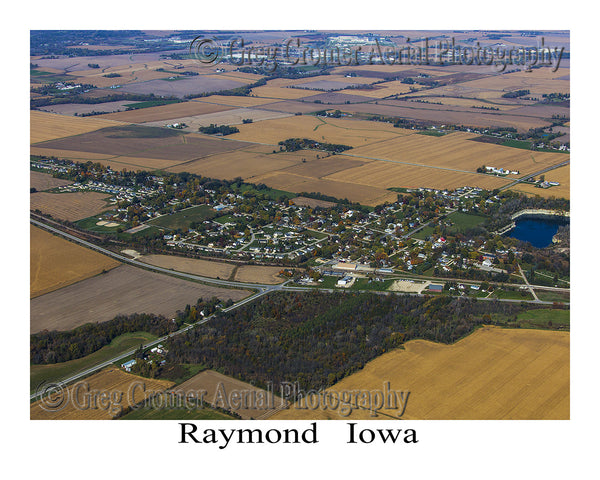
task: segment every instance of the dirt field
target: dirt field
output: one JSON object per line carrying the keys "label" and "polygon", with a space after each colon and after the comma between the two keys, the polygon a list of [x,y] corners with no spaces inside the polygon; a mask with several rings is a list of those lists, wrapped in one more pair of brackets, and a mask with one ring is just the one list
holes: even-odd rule
{"label": "dirt field", "polygon": [[123,265],[106,273],[33,299],[31,303],[31,332],[35,333],[44,329],[53,330],[68,330],[89,322],[103,322],[111,319],[118,314],[151,313],[173,316],[177,310],[183,310],[186,304],[195,304],[199,297],[208,298],[215,296],[224,300],[230,299],[237,301],[249,295],[250,291],[224,288],[196,283],[126,265]]}
{"label": "dirt field", "polygon": [[63,239],[39,228],[30,226],[30,296],[33,298],[99,274],[121,265],[118,261]]}
{"label": "dirt field", "polygon": [[52,175],[44,173],[34,171],[30,171],[30,187],[34,188],[38,191],[42,191],[51,189],[56,187],[68,185],[74,182],[70,181],[52,177]]}
{"label": "dirt field", "polygon": [[279,87],[266,85],[264,86],[260,86],[253,89],[251,95],[262,98],[271,99],[297,99],[314,95],[314,91],[293,88]]}
{"label": "dirt field", "polygon": [[312,208],[321,207],[326,208],[331,207],[337,205],[333,202],[326,201],[303,197],[297,197],[291,200],[294,204],[300,206],[306,206]]}
{"label": "dirt field", "polygon": [[169,255],[156,255],[145,255],[139,258],[140,261],[153,265],[178,271],[214,278],[228,279],[234,270],[235,265],[223,262],[211,261],[200,259],[194,259]]}
{"label": "dirt field", "polygon": [[[46,409],[44,409],[40,400],[31,404],[30,411],[30,419],[35,420],[110,420],[123,409],[143,400],[148,397],[151,392],[161,392],[173,386],[173,382],[146,378],[127,373],[115,367],[109,367],[64,389],[63,403],[56,401],[53,409],[50,402],[45,403]],[[110,402],[106,399],[102,403],[99,395],[95,402],[91,401],[93,391],[100,392],[107,392],[110,396]],[[58,397],[51,397],[52,401]]]}
{"label": "dirt field", "polygon": [[432,282],[428,281],[421,282],[417,281],[416,282],[405,280],[396,280],[389,288],[390,291],[395,291],[411,293],[420,293]]}
{"label": "dirt field", "polygon": [[[570,419],[570,392],[569,333],[537,330],[511,330],[485,326],[451,346],[420,340],[407,341],[404,350],[398,349],[385,354],[368,363],[364,369],[338,382],[331,390],[339,392],[357,390],[382,390],[384,382],[389,382],[392,390],[410,392],[402,419]],[[275,420],[302,419],[372,419],[367,411],[353,411],[350,417],[342,417],[337,410],[299,410],[293,407],[270,417]],[[382,409],[382,413],[396,417],[398,409]],[[379,419],[390,418],[380,414]]]}
{"label": "dirt field", "polygon": [[189,101],[191,102],[185,102],[159,106],[140,109],[98,116],[100,118],[116,120],[124,122],[139,123],[163,121],[181,117],[219,112],[228,110],[230,107],[218,105]]}
{"label": "dirt field", "polygon": [[257,282],[267,284],[278,284],[283,282],[284,278],[280,277],[279,273],[282,269],[281,267],[273,266],[249,265],[243,265],[238,268],[235,274],[234,280],[241,282]]}
{"label": "dirt field", "polygon": [[[109,102],[98,104],[62,104],[40,107],[40,110],[47,112],[65,115],[86,114],[94,112],[115,112],[124,111],[127,105],[134,103],[133,101],[116,101],[114,102]],[[95,116],[100,118],[100,115]]]}
{"label": "dirt field", "polygon": [[[185,123],[188,127],[186,131],[196,132],[200,126],[208,126],[212,124],[221,125],[238,125],[243,124],[243,119],[251,119],[256,122],[257,121],[283,118],[292,116],[292,114],[271,111],[252,108],[236,108],[214,113],[210,113],[192,116],[178,117],[171,120],[169,122]],[[147,124],[155,126],[163,126],[165,121],[155,121]],[[219,107],[224,109],[225,107]],[[215,105],[210,105],[216,107]]]}
{"label": "dirt field", "polygon": [[[170,391],[183,394],[196,393],[196,399],[202,395],[203,400],[210,405],[227,409],[239,414],[244,420],[253,419],[265,419],[272,415],[276,412],[276,408],[282,406],[282,400],[274,395],[278,392],[269,392],[247,383],[211,370],[205,370]],[[240,403],[236,404],[235,396],[240,396]]]}
{"label": "dirt field", "polygon": [[119,91],[138,94],[148,94],[152,93],[158,96],[173,96],[181,98],[187,95],[192,95],[234,89],[244,85],[249,82],[239,79],[235,79],[227,77],[207,76],[208,75],[172,80],[157,79],[127,84],[121,87]]}
{"label": "dirt field", "polygon": [[106,200],[111,197],[105,193],[93,192],[56,193],[37,192],[30,195],[30,210],[36,210],[37,209],[44,213],[49,214],[53,217],[64,220],[73,221],[80,220],[113,208]]}
{"label": "dirt field", "polygon": [[240,96],[227,96],[214,95],[196,99],[192,100],[196,102],[237,107],[254,107],[273,102],[273,100],[269,98],[264,98]]}
{"label": "dirt field", "polygon": [[101,119],[93,117],[73,117],[38,111],[30,111],[30,142],[31,144],[89,132],[103,128],[119,125],[122,123],[109,120]]}
{"label": "dirt field", "polygon": [[[124,156],[183,161],[208,155],[230,151],[250,145],[244,142],[234,142],[217,137],[213,137],[191,133],[187,134],[153,127],[157,130],[166,132],[164,136],[148,137],[129,135],[126,130],[116,129],[106,129],[75,136],[42,143],[37,145],[39,147],[60,150],[68,150],[83,151],[102,154],[109,156]],[[145,127],[134,127],[143,129]]]}
{"label": "dirt field", "polygon": [[530,195],[538,195],[541,197],[547,198],[552,196],[570,199],[570,166],[568,165],[550,171],[545,174],[546,181],[556,181],[560,183],[560,185],[551,187],[547,189],[537,188],[530,185],[519,184],[510,189]]}

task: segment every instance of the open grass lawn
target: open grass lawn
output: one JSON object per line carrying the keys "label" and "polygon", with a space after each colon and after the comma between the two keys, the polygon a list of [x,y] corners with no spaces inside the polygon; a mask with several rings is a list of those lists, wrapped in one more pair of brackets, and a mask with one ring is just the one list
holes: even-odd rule
{"label": "open grass lawn", "polygon": [[463,233],[466,231],[484,223],[487,217],[478,215],[468,214],[461,212],[454,212],[446,217],[446,220],[450,221],[455,225],[451,228],[459,233]]}
{"label": "open grass lawn", "polygon": [[33,393],[43,382],[56,382],[108,360],[120,354],[156,339],[157,337],[146,332],[134,332],[132,333],[126,333],[115,338],[110,344],[91,354],[82,358],[60,363],[43,365],[30,365],[30,389]]}
{"label": "open grass lawn", "polygon": [[414,234],[412,237],[417,239],[424,240],[426,239],[433,234],[434,230],[434,228],[430,226],[426,226]]}
{"label": "open grass lawn", "polygon": [[147,223],[160,227],[174,230],[181,229],[187,230],[192,223],[197,222],[201,222],[215,217],[216,213],[211,207],[205,205],[201,205],[181,210],[173,214],[166,215],[149,220]]}
{"label": "open grass lawn", "polygon": [[570,302],[570,294],[566,293],[559,292],[547,291],[537,290],[536,293],[539,299],[543,301],[562,302]]}
{"label": "open grass lawn", "polygon": [[[100,218],[97,216],[93,216],[81,220],[75,223],[77,226],[85,230],[100,233],[112,233],[116,232],[118,228],[126,229],[128,228],[126,224],[120,224],[116,226],[109,227],[102,225],[97,225],[98,222],[100,222]],[[117,223],[113,222],[109,221],[111,223]]]}
{"label": "open grass lawn", "polygon": [[551,325],[555,327],[559,325],[564,326],[570,326],[570,310],[552,309],[537,309],[535,310],[530,310],[520,313],[517,317],[518,322],[525,327],[547,327]]}

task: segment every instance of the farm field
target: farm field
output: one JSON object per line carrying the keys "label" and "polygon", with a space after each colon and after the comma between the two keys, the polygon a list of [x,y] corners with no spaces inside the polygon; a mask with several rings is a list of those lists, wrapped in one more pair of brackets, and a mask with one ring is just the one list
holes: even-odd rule
{"label": "farm field", "polygon": [[158,96],[175,97],[182,98],[187,95],[194,95],[238,88],[249,82],[240,79],[236,79],[223,77],[203,75],[192,77],[173,80],[165,79],[157,79],[127,84],[122,86],[119,90],[126,93],[143,94],[154,94]]}
{"label": "farm field", "polygon": [[253,88],[251,94],[251,95],[262,98],[271,99],[297,99],[314,95],[314,91],[293,88],[279,87],[267,85]]}
{"label": "farm field", "polygon": [[35,298],[31,300],[31,333],[38,332],[45,329],[52,330],[69,330],[86,323],[107,321],[119,314],[152,313],[169,317],[174,315],[177,310],[183,310],[186,304],[195,304],[199,297],[210,298],[214,296],[224,300],[231,299],[236,301],[248,296],[251,292],[243,290],[225,288],[188,281],[126,265],[122,265],[104,274],[91,278]]}
{"label": "farm field", "polygon": [[319,207],[326,208],[332,207],[336,205],[334,202],[332,202],[321,200],[304,197],[297,197],[290,200],[296,205],[301,206],[307,206],[311,208],[315,208]]}
{"label": "farm field", "polygon": [[[233,411],[241,416],[243,420],[253,419],[266,418],[275,412],[275,408],[281,405],[282,400],[278,397],[264,390],[247,383],[211,370],[205,370],[170,391],[182,393],[197,392],[205,391],[204,399],[207,404]],[[230,393],[234,391],[240,392],[246,400],[245,404],[240,398],[240,405],[225,405],[220,399],[224,397],[229,398]],[[226,391],[222,397],[218,394]]]}
{"label": "farm field", "polygon": [[512,190],[529,195],[538,195],[541,197],[547,198],[552,196],[569,199],[570,197],[570,164],[550,171],[544,174],[546,181],[559,182],[560,185],[551,187],[547,189],[539,188],[521,183],[511,188]]}
{"label": "farm field", "polygon": [[234,96],[212,95],[211,96],[194,99],[191,101],[195,102],[237,107],[253,107],[262,105],[272,103],[274,99],[268,98],[262,98],[247,96]]}
{"label": "farm field", "polygon": [[285,279],[281,277],[280,278],[279,273],[282,269],[281,267],[273,266],[251,265],[241,265],[235,273],[234,280],[241,282],[257,282],[272,285],[282,283]]}
{"label": "farm field", "polygon": [[[173,118],[171,122],[185,123],[188,127],[185,131],[197,131],[200,126],[208,126],[212,124],[219,125],[238,125],[242,124],[244,119],[249,119],[256,121],[278,119],[292,116],[291,114],[271,111],[254,108],[232,108],[225,111]],[[159,126],[164,126],[164,121],[149,122],[148,125]]]}
{"label": "farm field", "polygon": [[290,138],[307,138],[328,143],[348,145],[354,147],[362,146],[408,134],[413,132],[395,127],[390,124],[376,122],[329,118],[323,119],[311,116],[295,116],[289,118],[274,120],[267,120],[260,122],[237,126],[241,132],[228,136],[236,140],[245,140],[276,145],[280,141]]}
{"label": "farm field", "polygon": [[[53,411],[44,410],[39,400],[30,405],[30,419],[35,420],[108,420],[112,419],[125,408],[143,400],[152,392],[158,392],[163,391],[172,386],[174,382],[146,378],[127,373],[115,367],[109,367],[80,382],[68,387],[69,395],[64,397],[77,400],[68,402],[63,408]],[[104,409],[101,403],[97,402],[96,406],[87,404],[86,409],[86,392],[95,391],[101,391],[122,392],[121,404],[107,404]],[[84,387],[77,388],[83,382]],[[141,385],[145,385],[145,390],[142,389]],[[140,387],[133,387],[138,383]],[[82,405],[79,409],[77,405]]]}
{"label": "farm field", "polygon": [[122,121],[122,122],[141,123],[163,121],[169,120],[180,117],[213,113],[227,110],[231,107],[197,102],[182,102],[165,105],[145,108],[123,112],[114,113],[98,116],[100,118]]}
{"label": "farm field", "polygon": [[[406,343],[404,349],[397,349],[383,355],[370,362],[360,371],[335,384],[331,391],[369,390],[382,389],[384,382],[389,381],[392,390],[411,391],[402,419],[570,419],[569,333],[565,332],[519,329],[512,330],[485,326],[452,345],[444,345],[422,340],[413,340]],[[372,419],[367,411],[354,411],[350,417],[342,417],[337,411],[301,410],[292,407],[271,417],[275,420],[302,419]],[[396,415],[398,410],[383,410],[378,419],[390,419],[386,415]]]}
{"label": "farm field", "polygon": [[119,122],[91,117],[73,117],[51,113],[38,111],[30,111],[30,143],[33,144],[41,142],[80,134],[93,131],[107,127],[112,127],[121,124]]}
{"label": "farm field", "polygon": [[53,364],[44,364],[30,365],[30,391],[35,392],[38,387],[44,382],[58,382],[78,373],[86,370],[111,359],[129,350],[138,348],[140,344],[145,344],[157,338],[156,336],[146,332],[133,332],[131,333],[125,333],[115,338],[107,345],[85,357]]}
{"label": "farm field", "polygon": [[107,199],[111,197],[105,193],[95,192],[82,192],[60,193],[37,192],[30,195],[30,210],[40,210],[42,213],[49,214],[53,217],[63,220],[74,221],[89,217],[113,208],[107,203]]}
{"label": "farm field", "polygon": [[233,272],[236,266],[230,263],[200,259],[186,258],[173,255],[159,255],[151,254],[141,256],[138,260],[152,265],[187,273],[214,278],[228,279]]}
{"label": "farm field", "polygon": [[111,258],[68,241],[34,226],[30,226],[30,296],[33,298],[96,275],[109,270],[118,266],[119,262]]}
{"label": "farm field", "polygon": [[36,147],[50,149],[83,151],[113,156],[127,156],[176,161],[180,162],[207,155],[230,151],[250,145],[244,142],[233,142],[219,138],[191,133],[187,134],[171,129],[134,125],[128,125],[119,127],[110,128],[71,137],[40,143]]}
{"label": "farm field", "polygon": [[56,178],[49,174],[35,171],[30,171],[30,187],[34,188],[38,191],[42,191],[52,189],[56,187],[68,185],[72,183],[71,181],[62,179]]}
{"label": "farm field", "polygon": [[[112,102],[108,102],[97,104],[61,104],[45,106],[38,108],[42,111],[64,115],[69,115],[73,116],[75,115],[88,114],[94,112],[115,112],[124,111],[128,105],[135,103],[134,101],[116,101]],[[100,117],[100,115],[95,115],[95,117]]]}
{"label": "farm field", "polygon": [[340,92],[351,95],[358,95],[368,97],[375,99],[380,99],[394,95],[398,95],[411,92],[411,87],[418,89],[424,88],[422,86],[417,84],[411,85],[396,80],[394,81],[386,82],[375,85],[373,89],[365,89],[355,88],[343,90]]}
{"label": "farm field", "polygon": [[341,199],[346,198],[349,200],[367,205],[374,206],[388,201],[392,202],[397,199],[397,194],[389,191],[384,188],[380,188],[362,184],[347,182],[325,178],[321,179],[282,172],[272,172],[252,178],[252,182],[257,183],[263,183],[272,188],[298,193],[307,192],[318,192]]}
{"label": "farm field", "polygon": [[337,181],[385,189],[395,187],[417,188],[421,187],[441,189],[451,189],[468,185],[491,189],[498,188],[507,184],[510,180],[489,175],[470,173],[418,166],[398,164],[385,161],[375,161],[362,166],[345,170],[326,176],[323,180]]}
{"label": "farm field", "polygon": [[506,176],[507,180],[538,171],[546,167],[557,164],[569,159],[568,155],[561,153],[533,152],[526,150],[473,141],[479,135],[463,132],[456,132],[439,137],[417,134],[413,134],[368,146],[354,149],[346,153],[353,155],[423,165],[473,172],[483,165],[507,169],[520,172],[519,176]]}

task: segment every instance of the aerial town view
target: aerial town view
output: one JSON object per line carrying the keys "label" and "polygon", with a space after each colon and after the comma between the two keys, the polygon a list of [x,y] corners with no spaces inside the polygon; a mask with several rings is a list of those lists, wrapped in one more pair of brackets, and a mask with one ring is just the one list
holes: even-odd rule
{"label": "aerial town view", "polygon": [[570,406],[570,31],[480,30],[406,31],[292,30],[256,31],[30,30],[30,419],[35,420],[464,420],[569,420]]}

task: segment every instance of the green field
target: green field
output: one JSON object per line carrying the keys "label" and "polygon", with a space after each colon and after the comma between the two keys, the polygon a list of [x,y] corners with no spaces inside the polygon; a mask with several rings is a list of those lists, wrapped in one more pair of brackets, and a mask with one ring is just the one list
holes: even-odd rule
{"label": "green field", "polygon": [[205,220],[214,218],[216,214],[215,210],[213,208],[206,205],[201,205],[184,209],[172,214],[166,215],[149,220],[147,223],[159,227],[175,230],[187,230],[193,222],[201,222]]}
{"label": "green field", "polygon": [[539,299],[543,301],[562,302],[566,303],[570,302],[570,294],[566,293],[559,292],[547,291],[537,290],[536,293]]}
{"label": "green field", "polygon": [[423,130],[416,133],[430,136],[440,137],[446,135],[446,132],[442,132],[437,130]]}
{"label": "green field", "polygon": [[524,327],[570,326],[570,310],[552,309],[537,309],[521,312],[517,317],[518,322]]}
{"label": "green field", "polygon": [[393,284],[394,280],[374,281],[369,282],[369,279],[365,278],[357,278],[351,288],[351,290],[368,290],[383,291],[388,290],[391,285]]}
{"label": "green field", "polygon": [[488,219],[484,216],[469,214],[457,211],[447,216],[446,219],[454,224],[452,229],[458,233],[464,233],[468,230],[472,229],[484,223]]}
{"label": "green field", "polygon": [[108,345],[93,353],[82,358],[54,364],[36,365],[30,365],[30,389],[33,393],[43,382],[56,382],[108,360],[120,354],[156,339],[157,337],[146,332],[134,332],[124,334],[117,337]]}
{"label": "green field", "polygon": [[434,229],[434,228],[430,226],[426,226],[414,234],[412,237],[417,239],[424,240],[430,236],[433,235]]}
{"label": "green field", "polygon": [[166,105],[174,103],[179,103],[182,101],[176,99],[168,100],[158,100],[146,101],[134,103],[127,105],[127,110],[134,110],[153,107],[158,106]]}

